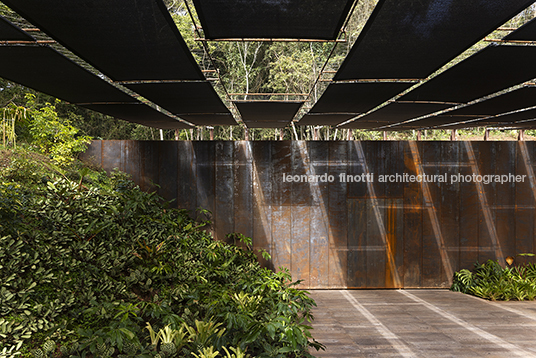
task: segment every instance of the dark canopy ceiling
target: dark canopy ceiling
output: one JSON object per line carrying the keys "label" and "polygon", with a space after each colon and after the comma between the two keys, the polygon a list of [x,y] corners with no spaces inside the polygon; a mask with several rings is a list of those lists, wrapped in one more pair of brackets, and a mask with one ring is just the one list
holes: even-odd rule
{"label": "dark canopy ceiling", "polygon": [[25,41],[34,41],[34,38],[30,36],[25,32],[18,28],[13,25],[7,20],[4,17],[0,16],[0,41],[8,41],[12,40]]}
{"label": "dark canopy ceiling", "polygon": [[352,5],[353,0],[193,0],[202,25],[205,37],[210,39],[233,38],[278,38],[301,39],[336,39]]}
{"label": "dark canopy ceiling", "polygon": [[447,63],[489,33],[531,4],[532,0],[380,0],[369,20],[334,79],[338,80],[359,79],[400,79],[404,78],[417,79],[425,78]]}
{"label": "dark canopy ceiling", "polygon": [[138,80],[200,80],[204,77],[184,41],[162,1],[144,0],[133,1],[129,0],[85,0],[81,1],[65,0],[2,0],[6,4],[67,48],[115,81]]}
{"label": "dark canopy ceiling", "polygon": [[237,101],[235,103],[241,115],[242,119],[249,128],[285,128],[292,120],[304,102],[289,102],[261,101],[247,102]]}
{"label": "dark canopy ceiling", "polygon": [[[374,128],[389,126],[394,130],[417,128],[469,121],[473,125],[476,117],[483,123],[493,118],[512,122],[507,112],[534,106],[532,86],[468,106],[467,103],[523,83],[536,77],[536,46],[512,45],[490,46],[432,78],[428,77],[499,26],[531,4],[534,0],[380,0],[342,65],[321,97],[298,124],[309,125],[337,125],[343,123],[345,128]],[[73,103],[123,119],[163,128],[184,128],[189,126],[172,115],[197,125],[231,125],[236,123],[230,111],[203,74],[179,32],[162,0],[113,1],[99,0],[1,0],[18,13],[95,69],[90,71],[48,46],[36,43],[35,38],[0,17],[0,76]],[[270,38],[337,39],[354,0],[193,0],[207,38]],[[249,101],[233,103],[248,127],[283,127],[296,119],[303,102]],[[503,40],[536,41],[536,26],[533,20]],[[137,94],[173,114],[168,115],[135,99]],[[436,116],[414,120],[444,110]]]}

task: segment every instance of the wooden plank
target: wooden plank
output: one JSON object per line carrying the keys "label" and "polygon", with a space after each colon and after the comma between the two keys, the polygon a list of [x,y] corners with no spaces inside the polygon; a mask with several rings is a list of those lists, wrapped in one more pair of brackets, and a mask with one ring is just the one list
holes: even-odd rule
{"label": "wooden plank", "polygon": [[192,141],[177,141],[177,165],[178,169],[177,188],[177,205],[179,208],[188,210],[190,216],[195,218],[197,206],[197,169],[196,171],[197,161]]}
{"label": "wooden plank", "polygon": [[273,264],[276,269],[283,267],[290,270],[291,256],[291,244],[290,240],[291,234],[291,219],[290,194],[291,182],[283,182],[283,175],[288,175],[291,171],[291,148],[290,141],[278,141],[272,143],[272,170],[273,176],[272,181],[273,185],[272,198],[273,202],[272,209],[272,258]]}
{"label": "wooden plank", "polygon": [[[273,176],[271,164],[271,155],[272,151],[270,142],[258,141],[251,142],[252,149],[253,161],[252,181],[253,185],[253,218],[253,246],[257,254],[259,249],[263,249],[270,253],[272,252],[272,211],[271,207],[272,201],[272,180]],[[266,260],[260,255],[257,255],[260,263],[265,267],[274,269],[273,264],[271,260]]]}
{"label": "wooden plank", "polygon": [[[439,220],[439,211],[441,203],[441,196],[438,183],[433,182],[419,184],[422,188],[426,206],[423,213],[423,225],[422,260],[423,264],[422,279],[422,287],[440,287],[444,273],[441,252],[440,253],[442,236],[444,230]],[[440,171],[438,165],[427,166],[430,163],[440,163],[442,142],[436,142],[419,142],[419,149],[423,173],[429,175],[439,175]]]}
{"label": "wooden plank", "polygon": [[[421,189],[419,183],[405,183],[404,192],[404,254],[404,273],[403,280],[405,288],[417,287],[421,287],[422,273],[422,247],[423,213],[423,198]],[[405,168],[404,173],[411,175],[416,175],[417,171],[411,148],[409,142],[403,143],[403,155]]]}
{"label": "wooden plank", "polygon": [[[531,166],[533,161],[534,142],[518,141],[516,151],[516,175],[526,175],[524,182],[518,182],[515,186],[515,250],[516,254],[525,253],[534,253],[534,213],[535,201],[534,194],[531,188],[530,175]],[[534,258],[516,255],[515,260],[516,264],[524,264],[534,262]]]}
{"label": "wooden plank", "polygon": [[217,141],[215,147],[215,211],[214,216],[215,238],[222,241],[227,241],[226,235],[234,232],[234,217],[233,213],[234,207],[234,194],[233,190],[234,172],[233,170],[234,164],[233,158],[234,148],[233,142],[223,141]]}
{"label": "wooden plank", "polygon": [[[310,270],[309,274],[310,280],[310,288],[329,288],[328,278],[329,266],[328,260],[329,256],[329,220],[327,216],[328,190],[328,182],[321,182],[317,184],[313,193],[315,200],[311,203],[309,215],[310,217]],[[322,175],[326,173],[330,174],[328,146],[328,142],[324,141],[316,141],[312,142],[307,142],[310,161],[310,165],[312,169],[312,174]]]}
{"label": "wooden plank", "polygon": [[[346,183],[335,180],[328,184],[328,202],[329,236],[330,247],[329,258],[329,268],[328,279],[330,288],[343,288],[347,287],[347,252],[348,248],[347,229],[347,223],[348,217],[346,203],[347,187]],[[340,173],[346,173],[345,166],[348,156],[348,142],[329,142],[329,160],[331,168],[330,173],[338,178]]]}

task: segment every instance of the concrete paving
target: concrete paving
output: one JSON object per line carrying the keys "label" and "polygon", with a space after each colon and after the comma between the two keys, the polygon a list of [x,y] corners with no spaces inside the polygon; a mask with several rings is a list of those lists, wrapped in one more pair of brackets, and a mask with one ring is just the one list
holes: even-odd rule
{"label": "concrete paving", "polygon": [[536,302],[490,302],[469,295],[443,290],[315,290],[310,292],[318,306],[314,311],[313,337],[326,346],[326,351],[310,351],[316,357],[334,358],[339,357],[502,357],[536,357]]}

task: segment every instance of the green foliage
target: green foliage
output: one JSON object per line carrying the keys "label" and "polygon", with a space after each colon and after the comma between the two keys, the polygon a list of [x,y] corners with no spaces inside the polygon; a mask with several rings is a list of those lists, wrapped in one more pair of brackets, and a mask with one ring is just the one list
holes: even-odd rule
{"label": "green foliage", "polygon": [[536,265],[532,263],[511,267],[502,268],[497,261],[488,260],[485,264],[475,264],[475,268],[474,272],[464,269],[454,274],[454,278],[451,290],[474,295],[483,298],[491,300],[534,300],[536,297]]}
{"label": "green foliage", "polygon": [[16,144],[16,131],[15,133],[16,123],[26,120],[26,110],[24,107],[15,105],[14,103],[10,103],[2,108],[1,128],[2,136],[2,144],[4,148],[10,145],[14,147]]}
{"label": "green foliage", "polygon": [[29,127],[33,142],[43,153],[49,155],[58,164],[63,165],[72,163],[76,155],[85,150],[91,139],[86,136],[77,136],[79,130],[74,127],[68,119],[59,117],[53,104],[47,103],[43,106],[37,106],[35,100],[35,96],[29,93],[27,97],[29,109],[30,123]]}
{"label": "green foliage", "polygon": [[201,356],[224,352],[223,347],[229,347],[237,357],[245,351],[256,357],[308,356],[307,347],[323,347],[311,338],[308,327],[314,302],[306,293],[295,288],[288,271],[276,273],[260,267],[251,248],[251,239],[239,234],[232,235],[242,247],[215,241],[203,229],[206,223],[193,220],[182,210],[169,209],[158,195],[143,192],[122,173],[114,172],[109,176],[104,173],[70,166],[62,170],[40,157],[21,150],[11,154],[8,167],[0,170],[0,290],[0,344],[4,351],[31,350],[35,356],[46,356],[50,353],[42,344],[53,339],[57,347],[53,354],[77,357],[150,357]]}

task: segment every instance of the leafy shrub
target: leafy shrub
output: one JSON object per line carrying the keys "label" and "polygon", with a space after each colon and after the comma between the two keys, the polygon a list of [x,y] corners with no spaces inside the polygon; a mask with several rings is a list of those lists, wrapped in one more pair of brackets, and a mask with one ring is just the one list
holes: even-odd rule
{"label": "leafy shrub", "polygon": [[[35,175],[21,176],[8,169],[0,172],[3,183],[0,188],[0,283],[0,346],[32,351],[34,356],[109,357],[180,357],[203,356],[305,357],[309,346],[323,348],[310,335],[311,308],[316,304],[306,293],[295,288],[287,270],[276,273],[261,267],[247,244],[243,248],[213,240],[210,234],[202,230],[207,224],[190,219],[185,211],[168,208],[156,194],[143,192],[122,173],[116,171],[110,176],[83,169],[75,182],[74,175],[56,170],[51,166],[40,166],[25,157],[18,165],[23,168],[36,168]],[[237,234],[232,236],[247,242],[252,240]]]}
{"label": "leafy shrub", "polygon": [[483,298],[491,300],[534,300],[536,297],[536,265],[532,263],[524,265],[503,268],[497,261],[489,260],[483,264],[475,264],[474,272],[464,269],[455,273],[451,290],[474,295]]}
{"label": "leafy shrub", "polygon": [[26,94],[27,106],[31,109],[27,112],[30,118],[29,128],[32,139],[32,143],[38,147],[42,153],[49,155],[57,164],[62,165],[71,164],[74,160],[77,154],[84,151],[92,139],[87,136],[78,136],[78,129],[73,126],[70,121],[66,118],[59,117],[54,104],[47,103],[43,106],[38,107],[33,94]]}

